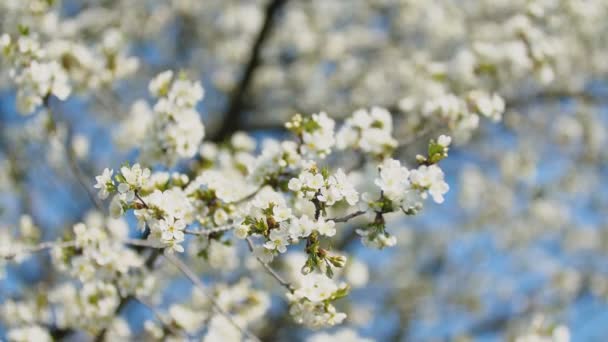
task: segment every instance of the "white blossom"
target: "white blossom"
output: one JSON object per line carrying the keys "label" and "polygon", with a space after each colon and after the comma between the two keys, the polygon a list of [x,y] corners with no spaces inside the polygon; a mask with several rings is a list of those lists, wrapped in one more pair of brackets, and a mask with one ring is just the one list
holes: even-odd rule
{"label": "white blossom", "polygon": [[98,197],[101,199],[106,199],[109,195],[109,194],[113,189],[114,185],[114,181],[112,180],[113,170],[111,169],[105,168],[102,174],[96,177],[96,181],[97,183],[93,186],[99,190]]}

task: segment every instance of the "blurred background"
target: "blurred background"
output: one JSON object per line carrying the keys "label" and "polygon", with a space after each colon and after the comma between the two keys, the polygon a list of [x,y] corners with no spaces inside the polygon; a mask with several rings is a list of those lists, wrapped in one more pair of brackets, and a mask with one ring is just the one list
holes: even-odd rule
{"label": "blurred background", "polygon": [[[51,100],[61,122],[58,135],[49,140],[46,115],[21,116],[16,109],[15,91],[4,72],[0,85],[0,242],[30,219],[41,229],[43,241],[54,239],[96,209],[73,173],[76,168],[91,185],[105,167],[117,168],[126,160],[136,161],[142,132],[137,130],[150,102],[146,84],[156,73],[169,69],[178,70],[203,83],[206,97],[198,109],[205,125],[206,141],[221,143],[240,130],[257,139],[290,137],[282,124],[295,113],[325,112],[339,121],[357,109],[381,105],[392,112],[396,136],[412,142],[397,151],[398,159],[414,166],[416,153],[424,152],[429,138],[450,133],[456,141],[443,165],[450,191],[442,205],[429,204],[417,217],[395,217],[387,227],[399,239],[396,247],[378,251],[363,247],[359,239],[348,238],[357,221],[338,238],[337,245],[362,262],[347,277],[357,284],[347,302],[348,325],[363,336],[382,341],[505,340],[536,332],[556,339],[555,327],[566,326],[573,341],[603,341],[608,335],[608,191],[607,138],[608,2],[601,0],[443,0],[439,1],[393,0],[174,0],[125,0],[33,1],[4,0],[0,5],[0,29],[13,34],[19,25],[28,25],[75,76],[74,93],[66,102]],[[0,262],[0,302],[29,292],[43,292],[55,279],[46,254],[38,254],[19,263]],[[507,107],[500,120],[435,115],[427,110],[429,103],[451,94],[461,96],[477,89],[502,95]],[[268,283],[273,299],[262,340],[303,340],[312,333],[288,320],[282,292]],[[181,299],[179,295],[191,287],[186,279],[176,279],[163,291],[161,308]],[[142,330],[142,321],[154,315],[135,302],[123,314],[134,331]],[[219,271],[201,261],[197,269],[207,282],[235,280],[235,273]],[[188,170],[190,162],[179,163],[174,170]],[[131,233],[137,237],[134,218],[130,217]]]}

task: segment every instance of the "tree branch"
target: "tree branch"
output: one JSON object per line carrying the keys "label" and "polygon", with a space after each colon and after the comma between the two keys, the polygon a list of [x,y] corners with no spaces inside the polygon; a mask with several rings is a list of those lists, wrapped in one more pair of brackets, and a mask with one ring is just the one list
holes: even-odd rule
{"label": "tree branch", "polygon": [[271,0],[266,9],[264,22],[260,30],[252,47],[251,52],[242,77],[240,81],[232,92],[227,109],[221,119],[220,127],[211,138],[212,141],[222,141],[238,130],[241,125],[243,120],[242,113],[243,98],[248,89],[257,68],[260,63],[260,55],[263,47],[272,30],[275,15],[288,0]]}
{"label": "tree branch", "polygon": [[[286,288],[289,292],[294,293],[295,289],[290,283],[285,280],[269,265],[258,257],[256,257],[257,260],[272,277],[282,286]],[[254,252],[254,247],[253,242],[252,242],[250,237],[247,237],[246,239],[250,252]]]}
{"label": "tree branch", "polygon": [[245,336],[255,341],[260,341],[256,336],[244,327],[240,326],[229,313],[224,309],[221,306],[214,297],[207,292],[205,286],[194,272],[181,260],[174,255],[169,253],[164,253],[165,258],[177,267],[186,277],[190,279],[195,286],[197,288],[207,297],[216,311],[223,316],[238,330]]}
{"label": "tree branch", "polygon": [[[85,180],[88,178],[83,173],[76,159],[71,141],[72,135],[72,126],[65,122],[68,132],[65,143],[66,157],[70,168],[74,176],[87,195],[91,202],[99,211],[103,211],[103,206]],[[43,100],[43,106],[47,109],[53,128],[55,128],[57,120],[56,119],[53,111],[50,105],[50,96],[47,95]]]}
{"label": "tree branch", "polygon": [[344,222],[346,222],[353,218],[360,216],[366,213],[366,211],[361,210],[347,215],[343,217],[333,218],[329,218],[326,220],[330,221],[333,221],[337,223]]}
{"label": "tree branch", "polygon": [[229,224],[231,225],[227,225],[210,228],[201,230],[193,230],[185,229],[184,232],[185,234],[203,236],[207,236],[212,234],[217,233],[228,231],[234,228],[236,226],[233,224]]}

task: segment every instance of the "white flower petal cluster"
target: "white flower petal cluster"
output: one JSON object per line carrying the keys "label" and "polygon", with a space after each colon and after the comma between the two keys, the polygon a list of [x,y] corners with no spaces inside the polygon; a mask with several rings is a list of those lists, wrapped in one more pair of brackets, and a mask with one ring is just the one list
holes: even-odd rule
{"label": "white flower petal cluster", "polygon": [[49,342],[53,341],[53,340],[47,329],[44,328],[38,325],[29,325],[8,330],[7,337],[9,342],[28,342],[32,341]]}
{"label": "white flower petal cluster", "polygon": [[[381,189],[385,197],[396,203],[400,204],[406,200],[411,196],[410,192],[417,192],[424,199],[429,193],[436,203],[442,203],[444,199],[443,196],[449,190],[449,186],[444,180],[444,174],[440,167],[436,164],[428,165],[421,165],[415,169],[409,170],[401,164],[398,160],[390,159],[386,159],[380,166],[380,177],[375,180],[375,184]],[[442,143],[446,143],[444,138]]]}
{"label": "white flower petal cluster", "polygon": [[562,324],[556,324],[546,317],[538,314],[533,317],[526,330],[527,331],[514,339],[514,341],[519,342],[568,342],[572,340],[571,333],[568,327]]}
{"label": "white flower petal cluster", "polygon": [[37,106],[41,105],[44,98],[52,94],[61,100],[66,100],[71,93],[71,89],[68,83],[68,77],[65,71],[56,61],[44,62],[32,61],[29,65],[16,75],[15,81],[19,88],[17,96],[17,104],[20,112],[25,114],[33,112]]}
{"label": "white flower petal cluster", "polygon": [[235,246],[229,244],[224,241],[214,239],[210,239],[207,248],[207,260],[211,268],[224,271],[231,271],[235,269],[239,266],[238,251]]}
{"label": "white flower petal cluster", "polygon": [[228,203],[236,201],[246,196],[255,190],[255,187],[251,185],[243,175],[238,173],[238,171],[222,169],[223,170],[208,170],[204,172],[191,182],[188,185],[185,190],[187,194],[192,194],[203,189],[203,191],[211,190],[219,200]]}
{"label": "white flower petal cluster", "polygon": [[45,46],[50,58],[61,62],[74,86],[78,90],[98,90],[115,82],[133,75],[139,67],[139,61],[136,57],[128,56],[128,41],[124,33],[114,27],[101,31],[99,39],[92,44],[72,37],[64,37],[52,40]]}
{"label": "white flower petal cluster", "polygon": [[405,167],[397,160],[391,159],[385,159],[383,163],[380,166],[380,178],[375,179],[375,183],[383,192],[384,196],[385,196],[392,201],[397,202],[402,201],[406,194],[411,188],[409,177],[411,172]]}
{"label": "white flower petal cluster", "polygon": [[11,76],[18,88],[17,95],[17,107],[22,114],[31,114],[37,107],[41,106],[47,97],[53,95],[62,100],[66,100],[71,93],[71,89],[66,71],[56,60],[49,59],[46,51],[40,47],[38,40],[33,37],[21,35],[14,41],[8,34],[3,34],[0,38],[0,50],[9,61],[11,61],[13,67],[10,72]]}
{"label": "white flower petal cluster", "polygon": [[113,317],[115,310],[119,303],[119,296],[115,286],[109,283],[95,282],[88,282],[84,284],[82,290],[78,293],[81,299],[80,303],[82,306],[82,311],[86,317],[95,317],[100,319]]}
{"label": "white flower petal cluster", "polygon": [[273,216],[277,212],[277,219],[282,219],[279,217],[283,217],[282,221],[287,220],[291,214],[288,204],[285,197],[282,193],[275,191],[269,187],[264,187],[254,198],[251,202],[246,205],[243,211],[246,216],[250,216],[256,219],[264,219],[267,217],[267,213],[270,209]]}
{"label": "white flower petal cluster", "polygon": [[290,222],[285,225],[287,232],[293,241],[297,241],[297,239],[305,238],[314,232],[317,232],[321,235],[331,237],[336,235],[335,221],[326,220],[322,217],[316,220],[310,218],[306,215],[301,216],[303,217],[290,219]]}
{"label": "white flower petal cluster", "polygon": [[270,232],[268,240],[264,245],[264,247],[270,250],[275,250],[280,253],[285,253],[289,244],[289,230],[282,228],[278,229],[274,229]]}
{"label": "white flower petal cluster", "polygon": [[495,121],[500,121],[505,110],[505,103],[502,97],[495,93],[491,95],[486,92],[478,90],[475,90],[468,93],[467,98],[474,112],[478,113],[485,117],[489,118]]}
{"label": "white flower petal cluster", "polygon": [[184,231],[187,225],[193,222],[194,216],[194,209],[184,191],[178,187],[174,187],[164,191],[156,190],[143,198],[147,206],[135,211],[135,215],[138,219],[139,225],[142,229],[147,225],[150,230],[149,240],[157,242],[169,248],[169,251],[176,251],[180,253],[184,251],[182,244],[185,239]]}
{"label": "white flower petal cluster", "polygon": [[242,335],[240,331],[236,330],[229,320],[225,316],[216,315],[210,320],[209,325],[209,331],[204,337],[202,341],[204,342],[225,341],[237,341],[242,340]]}
{"label": "white flower petal cluster", "polygon": [[[142,188],[147,181],[149,180],[151,173],[150,169],[146,168],[142,168],[140,164],[136,163],[131,167],[125,166],[121,167],[120,172],[121,177],[122,175],[122,181],[118,184],[117,189],[120,194],[122,200],[128,203],[133,201],[135,198],[135,192]],[[102,180],[104,180],[103,174],[102,175]],[[104,174],[107,174],[105,169]]]}
{"label": "white flower petal cluster", "polygon": [[49,320],[52,316],[51,310],[47,307],[39,303],[33,298],[24,298],[20,300],[15,300],[7,298],[0,309],[0,317],[1,315],[5,327],[14,327],[16,328],[39,324]]}
{"label": "white flower petal cluster", "polygon": [[338,287],[333,280],[319,273],[312,273],[300,278],[300,282],[299,287],[295,290],[294,295],[295,299],[305,298],[312,302],[321,302],[330,298],[333,293],[338,290]]}
{"label": "white flower petal cluster", "polygon": [[167,216],[160,220],[155,220],[150,224],[151,236],[158,237],[161,242],[169,247],[171,251],[183,252],[184,248],[180,245],[185,239],[184,231],[186,224],[183,220],[174,218],[173,216]]}
{"label": "white flower petal cluster", "polygon": [[262,146],[262,153],[258,156],[253,164],[253,167],[250,173],[250,178],[256,183],[261,184],[273,177],[282,173],[286,170],[298,168],[302,162],[302,157],[299,152],[297,143],[290,141],[279,142],[275,140],[268,139],[263,141]]}
{"label": "white flower petal cluster", "polygon": [[[170,175],[164,172],[152,174],[150,170],[136,164],[131,167],[123,166],[118,174],[112,179],[113,170],[105,169],[102,175],[96,177],[97,183],[95,187],[100,189],[99,196],[105,198],[110,193],[116,193],[110,204],[110,214],[114,217],[119,217],[123,214],[125,209],[134,209],[134,214],[138,221],[139,228],[143,230],[147,227],[149,231],[148,239],[161,245],[168,247],[170,251],[184,252],[182,244],[185,239],[184,231],[187,225],[191,224],[195,218],[195,208],[187,193],[178,185],[188,183],[187,176],[176,173]],[[158,186],[166,188],[171,182],[174,186],[162,191],[154,188]]]}
{"label": "white flower petal cluster", "polygon": [[[0,52],[7,67],[0,76],[13,80],[18,110],[30,114],[53,97],[64,100],[74,92],[80,96],[52,121],[47,114],[26,122],[25,134],[8,126],[6,133],[6,161],[0,160],[0,187],[11,197],[22,193],[21,179],[29,180],[30,144],[49,145],[46,157],[59,172],[66,162],[64,152],[73,152],[84,171],[99,156],[99,148],[82,139],[80,122],[71,125],[73,107],[81,111],[87,132],[91,123],[112,126],[134,87],[159,66],[180,64],[209,75],[204,81],[226,94],[238,88],[248,57],[258,57],[254,77],[246,77],[246,98],[239,111],[249,117],[236,123],[247,132],[281,121],[295,109],[316,114],[321,108],[338,116],[332,118],[323,112],[306,117],[297,115],[286,125],[294,134],[293,142],[268,139],[259,148],[255,139],[240,131],[220,143],[203,142],[205,131],[196,108],[204,95],[202,86],[166,70],[148,84],[156,105],[137,100],[116,132],[115,138],[124,147],[139,149],[138,162],[164,169],[156,173],[141,166],[106,169],[96,179],[99,199],[111,199],[110,212],[115,218],[131,210],[147,241],[130,240],[127,221],[88,216],[61,240],[40,242],[43,235],[32,221],[24,218],[17,229],[0,229],[0,265],[21,261],[33,251],[44,253],[53,243],[52,266],[73,278],[49,290],[47,302],[39,292],[17,289],[23,300],[3,299],[5,338],[16,341],[56,340],[57,330],[74,332],[67,339],[78,339],[85,332],[95,339],[102,328],[108,341],[143,339],[172,341],[195,337],[205,341],[245,339],[232,322],[220,313],[209,298],[194,290],[191,300],[169,306],[157,323],[145,322],[146,337],[131,336],[127,323],[119,318],[125,298],[149,299],[158,306],[158,296],[149,296],[157,274],[170,287],[176,270],[167,263],[158,268],[150,257],[163,252],[152,248],[189,252],[182,256],[199,276],[209,265],[214,271],[240,271],[240,252],[246,252],[244,242],[231,240],[235,236],[254,244],[249,271],[273,271],[258,264],[300,249],[297,271],[303,278],[290,283],[290,310],[296,321],[314,327],[327,327],[344,321],[332,302],[346,295],[346,287],[330,279],[343,276],[353,285],[366,283],[369,273],[362,266],[345,266],[346,258],[330,250],[348,240],[335,237],[342,225],[354,224],[365,245],[380,248],[396,245],[397,238],[385,232],[393,214],[415,215],[428,197],[440,204],[449,188],[438,162],[446,157],[453,138],[443,135],[429,144],[428,155],[416,155],[417,167],[394,160],[393,152],[432,130],[448,131],[458,142],[468,139],[480,125],[480,119],[501,120],[509,98],[509,108],[518,109],[507,117],[515,135],[528,134],[516,151],[484,148],[479,157],[500,155],[500,175],[508,184],[496,185],[482,171],[469,172],[462,187],[468,222],[492,230],[491,219],[497,217],[511,227],[507,245],[545,235],[543,227],[575,225],[569,206],[554,197],[564,197],[562,187],[578,196],[594,190],[598,162],[604,160],[605,126],[595,109],[601,101],[596,84],[607,73],[606,0],[453,1],[291,1],[273,22],[273,34],[255,43],[261,29],[266,29],[264,1],[88,1],[86,6],[71,6],[72,1],[0,0]],[[535,129],[549,119],[544,101],[571,109],[584,102],[584,109],[556,122],[560,143],[558,152],[572,153],[577,161],[559,177],[556,188],[550,182],[533,191],[527,211],[518,210],[516,199],[529,197],[522,189],[543,163],[522,151],[538,146]],[[267,295],[246,288],[251,284],[210,286],[212,298],[244,329],[263,316],[271,303]],[[445,237],[417,231],[411,242],[422,243],[405,256],[389,260],[409,271],[402,277],[408,292],[419,289],[418,268],[444,255]],[[571,337],[565,325],[539,324],[534,319],[531,330],[520,341],[567,340]],[[598,247],[597,229],[568,232],[566,248]],[[584,277],[580,270],[566,270],[566,281],[556,285],[568,291],[548,291],[566,301]],[[363,340],[350,329],[315,335],[312,340]],[[154,52],[141,62],[151,62],[134,75],[140,61],[128,55],[129,48]],[[594,275],[591,281],[594,294],[605,292],[605,280]],[[223,101],[212,101],[206,109],[212,116]],[[359,157],[354,170],[342,165],[350,157]],[[334,149],[348,150],[346,155],[328,158]],[[0,273],[12,277],[13,269],[0,266]],[[461,287],[447,287],[446,299]],[[341,126],[342,113],[352,113]],[[133,75],[123,83],[112,82]]]}
{"label": "white flower petal cluster", "polygon": [[495,121],[500,120],[505,110],[505,101],[497,94],[490,94],[481,90],[474,90],[467,93],[464,99],[453,94],[446,94],[424,103],[422,110],[424,116],[428,117],[433,116],[437,116],[448,123],[448,127],[453,131],[456,136],[466,138],[471,135],[474,130],[478,128],[480,116],[486,117]]}
{"label": "white flower petal cluster", "polygon": [[342,323],[346,317],[345,313],[338,312],[334,306],[330,302],[337,294],[347,289],[347,285],[344,283],[337,284],[335,280],[331,279],[320,273],[315,272],[305,275],[296,270],[299,264],[306,259],[305,255],[296,253],[291,253],[287,255],[287,260],[295,272],[292,272],[293,284],[296,288],[293,293],[288,293],[287,297],[290,303],[290,313],[296,322],[316,329],[318,328],[329,327]]}
{"label": "white flower petal cluster", "polygon": [[106,199],[115,187],[113,179],[112,181],[113,170],[105,168],[102,174],[96,177],[96,183],[93,188],[99,189],[98,197],[101,199]]}
{"label": "white flower petal cluster", "polygon": [[316,329],[334,326],[342,323],[346,319],[347,315],[342,312],[338,312],[332,304],[326,305],[323,303],[317,303],[304,299],[296,300],[292,300],[291,295],[288,294],[288,300],[290,300],[290,314],[296,323],[304,325],[311,328]]}
{"label": "white flower petal cluster", "polygon": [[58,328],[66,328],[71,327],[85,330],[94,334],[100,331],[103,327],[108,326],[115,320],[115,311],[119,304],[121,298],[119,292],[114,284],[97,280],[94,280],[83,283],[82,287],[78,288],[73,283],[64,283],[52,289],[49,293],[48,297],[49,303],[54,305]]}
{"label": "white flower petal cluster", "polygon": [[300,196],[309,200],[316,199],[331,207],[338,202],[345,200],[348,204],[352,206],[356,205],[359,199],[359,194],[342,169],[338,169],[336,173],[325,178],[323,174],[318,171],[314,163],[312,168],[305,170],[296,178],[290,179],[288,186],[290,190],[295,192]]}
{"label": "white flower petal cluster", "polygon": [[116,280],[122,277],[130,277],[129,272],[142,266],[144,261],[139,254],[121,244],[120,239],[126,238],[126,223],[121,220],[109,220],[105,221],[97,214],[90,214],[85,219],[85,223],[79,223],[73,226],[75,245],[82,251],[76,255],[72,255],[70,249],[54,249],[52,254],[57,265],[74,277],[84,282],[94,279],[103,279],[107,281]]}
{"label": "white flower petal cluster", "polygon": [[165,71],[150,82],[150,91],[158,100],[153,109],[153,118],[147,128],[146,137],[142,145],[142,159],[149,163],[159,162],[166,165],[172,166],[180,159],[193,157],[197,152],[204,136],[204,127],[200,119],[200,115],[195,107],[204,95],[204,91],[200,83],[179,78],[174,80],[172,71]]}
{"label": "white flower petal cluster", "polygon": [[362,238],[362,242],[366,247],[378,249],[382,249],[392,247],[397,244],[397,238],[387,232],[376,232],[368,229],[364,230],[362,229],[358,229],[357,232]]}
{"label": "white flower petal cluster", "polygon": [[148,103],[143,100],[137,100],[132,105],[127,117],[121,122],[119,127],[115,132],[114,139],[121,149],[129,149],[141,146],[145,140],[149,127],[154,119],[154,114]]}
{"label": "white flower petal cluster", "polygon": [[120,172],[115,176],[116,184],[111,178],[113,171],[106,168],[101,175],[96,177],[97,183],[94,187],[100,189],[98,195],[101,198],[107,198],[108,193],[116,193],[110,203],[109,210],[112,217],[117,218],[123,215],[124,211],[136,198],[136,193],[140,192],[145,187],[150,180],[151,172],[149,168],[142,168],[140,164],[136,163],[131,167],[125,166],[121,167]]}
{"label": "white flower petal cluster", "polygon": [[133,338],[131,330],[127,321],[124,318],[116,317],[110,324],[106,333],[106,338],[111,341],[124,340],[128,340]]}
{"label": "white flower petal cluster", "polygon": [[383,155],[390,152],[397,147],[398,141],[392,137],[393,126],[392,119],[390,112],[384,108],[380,107],[372,107],[369,111],[365,109],[360,109],[354,112],[345,122],[336,135],[337,145],[339,149],[353,148],[362,150],[366,153],[377,155]]}
{"label": "white flower petal cluster", "polygon": [[421,197],[426,198],[427,194],[430,194],[433,199],[436,203],[443,203],[444,199],[443,195],[449,191],[449,185],[444,180],[444,174],[440,167],[435,164],[429,166],[425,165],[421,165],[417,169],[411,170],[410,177],[410,181],[413,186],[419,189],[426,190],[421,192]]}
{"label": "white flower petal cluster", "polygon": [[[202,341],[215,341],[219,339],[241,340],[241,332],[224,316],[216,312],[213,304],[207,295],[194,288],[189,299],[183,303],[170,305],[167,317],[177,327],[192,336],[204,331],[206,334]],[[214,285],[210,290],[220,308],[231,313],[231,317],[243,327],[258,322],[263,318],[270,306],[270,299],[267,293],[252,288],[251,280],[243,278],[232,284],[219,283]],[[155,322],[147,321],[145,325],[146,334],[157,340],[172,339],[173,335]]]}
{"label": "white flower petal cluster", "polygon": [[312,115],[311,120],[318,126],[313,129],[304,131],[302,135],[303,145],[303,154],[308,155],[312,155],[316,154],[323,158],[331,152],[331,148],[335,145],[335,140],[334,134],[335,121],[329,117],[325,112]]}
{"label": "white flower petal cluster", "polygon": [[331,153],[331,150],[336,143],[335,136],[335,121],[328,116],[324,111],[317,114],[313,114],[309,117],[304,118],[299,114],[295,115],[286,125],[287,128],[295,132],[301,140],[301,145],[300,147],[302,155],[308,158],[316,158],[314,157],[324,158]]}

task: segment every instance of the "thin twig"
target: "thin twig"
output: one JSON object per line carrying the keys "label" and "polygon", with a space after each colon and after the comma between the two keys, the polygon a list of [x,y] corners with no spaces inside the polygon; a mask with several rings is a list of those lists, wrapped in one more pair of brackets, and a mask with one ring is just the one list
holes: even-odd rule
{"label": "thin twig", "polygon": [[24,248],[21,251],[9,253],[5,255],[2,255],[2,258],[9,260],[14,258],[19,255],[36,253],[57,247],[58,248],[66,248],[75,246],[76,242],[74,241],[59,241],[61,242],[53,241],[47,241],[34,246]]}
{"label": "thin twig", "polygon": [[193,230],[185,229],[184,232],[185,234],[201,236],[205,236],[210,235],[216,233],[228,231],[234,228],[236,226],[233,224],[229,224],[231,225],[228,225],[216,227],[206,229],[198,230]]}
{"label": "thin twig", "polygon": [[259,186],[255,191],[248,195],[240,199],[233,202],[231,203],[236,204],[240,204],[251,199],[257,195],[263,188],[265,186]]}
{"label": "thin twig", "polygon": [[138,239],[128,239],[120,241],[128,245],[138,246],[157,249],[163,249],[167,247],[167,246],[159,244],[154,243],[148,240]]}
{"label": "thin twig", "polygon": [[207,297],[216,311],[223,316],[236,328],[245,336],[255,341],[261,341],[256,336],[244,327],[238,324],[230,314],[230,313],[223,309],[217,300],[206,291],[206,287],[195,273],[180,259],[171,253],[165,252],[164,257],[177,267],[186,277],[190,279],[195,286],[197,288]]}
{"label": "thin twig", "polygon": [[[103,206],[96,195],[90,187],[86,179],[89,177],[86,177],[79,164],[74,152],[73,147],[71,140],[72,135],[69,133],[66,139],[66,153],[68,162],[73,173],[77,180],[80,185],[85,191],[90,200],[99,211],[103,211]],[[70,129],[68,125],[68,131],[71,132],[71,127]]]}
{"label": "thin twig", "polygon": [[141,198],[138,192],[139,191],[135,191],[134,193],[136,198],[139,200],[144,207],[144,208],[149,209],[149,207],[145,201]]}
{"label": "thin twig", "polygon": [[182,336],[186,334],[176,329],[175,325],[171,324],[171,322],[166,322],[165,318],[162,315],[153,305],[142,298],[136,296],[135,299],[152,312],[155,316],[162,326],[165,332],[169,332],[176,336]]}
{"label": "thin twig", "polygon": [[[75,247],[77,244],[76,240],[71,240],[69,241],[49,241],[43,242],[33,246],[26,247],[19,251],[9,253],[0,257],[8,260],[13,259],[17,256],[22,255],[35,253],[43,251],[54,248],[64,248]],[[146,240],[134,239],[128,239],[119,241],[125,244],[150,248],[159,249],[163,249],[167,246],[160,245]]]}
{"label": "thin twig", "polygon": [[344,222],[346,222],[353,218],[360,216],[366,213],[367,211],[360,210],[360,211],[355,212],[347,215],[343,217],[335,218],[328,218],[327,221],[333,221],[337,223]]}
{"label": "thin twig", "polygon": [[[72,144],[71,142],[72,132],[71,126],[66,122],[65,124],[68,130],[68,132],[65,143],[66,157],[69,166],[73,174],[93,205],[100,211],[103,211],[103,206],[93,191],[88,185],[87,178],[82,171],[75,156]],[[43,100],[43,105],[47,110],[53,127],[56,127],[56,118],[50,104],[50,96],[47,95]]]}
{"label": "thin twig", "polygon": [[[285,280],[269,265],[258,257],[255,257],[258,261],[271,276],[276,279],[278,283],[292,293],[296,290],[295,289],[290,283]],[[254,252],[254,247],[253,242],[252,242],[250,237],[247,237],[246,239],[250,252]]]}

